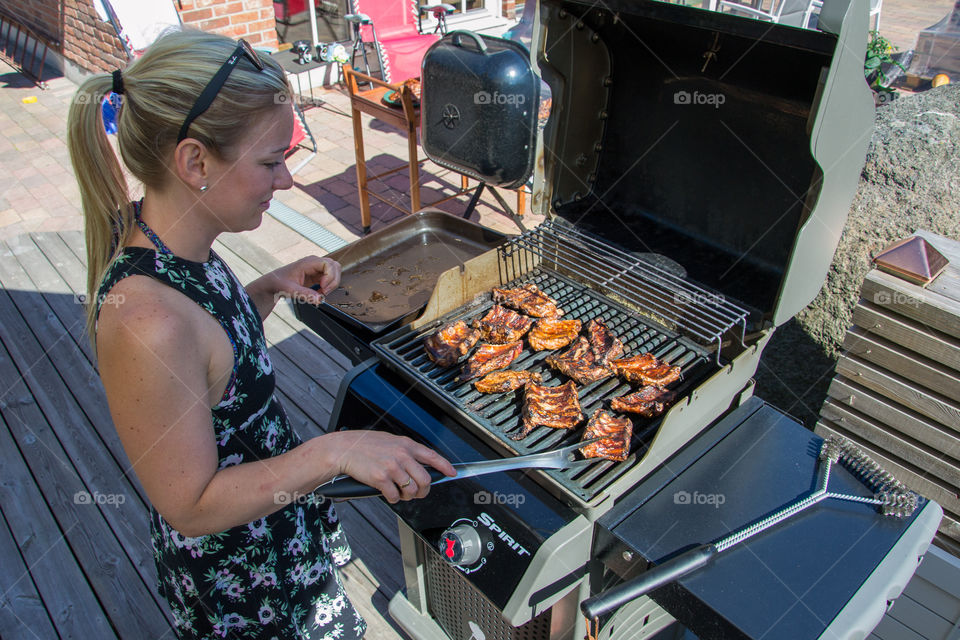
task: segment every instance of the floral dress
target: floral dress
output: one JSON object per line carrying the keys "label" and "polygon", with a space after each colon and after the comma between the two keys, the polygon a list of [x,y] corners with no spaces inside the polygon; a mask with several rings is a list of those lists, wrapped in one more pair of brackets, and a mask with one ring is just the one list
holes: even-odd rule
{"label": "floral dress", "polygon": [[[311,495],[263,518],[219,533],[193,537],[182,536],[151,507],[151,532],[160,592],[169,605],[180,639],[348,639],[361,637],[367,627],[345,594],[336,568],[349,562],[352,554],[331,501]],[[180,291],[210,313],[221,324],[233,347],[235,365],[222,399],[211,411],[220,468],[279,455],[301,443],[274,393],[275,380],[264,337],[262,321],[241,284],[215,251],[204,264],[175,257],[139,217],[139,203],[135,203],[138,223],[157,250],[128,246],[110,266],[99,288],[98,306],[117,282],[130,275],[147,275]]]}

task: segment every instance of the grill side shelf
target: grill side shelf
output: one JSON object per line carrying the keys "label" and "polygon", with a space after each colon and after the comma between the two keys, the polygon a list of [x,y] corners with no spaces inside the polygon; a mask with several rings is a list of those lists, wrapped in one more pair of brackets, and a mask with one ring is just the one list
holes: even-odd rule
{"label": "grill side shelf", "polygon": [[[585,421],[572,430],[558,430],[540,426],[519,442],[508,437],[521,426],[522,390],[500,394],[479,394],[470,382],[457,381],[465,359],[453,367],[441,368],[428,359],[422,345],[424,338],[446,324],[460,320],[470,321],[486,313],[494,303],[487,297],[456,310],[414,331],[407,325],[371,343],[374,349],[388,365],[413,383],[441,408],[506,454],[524,455],[574,443],[581,438]],[[713,357],[706,348],[653,323],[604,296],[552,271],[536,268],[503,286],[516,287],[531,282],[557,301],[567,317],[579,318],[585,325],[592,318],[601,317],[627,347],[627,355],[649,351],[670,363],[682,367],[683,378],[673,389],[682,398],[713,369]],[[568,469],[543,471],[564,489],[586,503],[628,470],[642,456],[659,427],[661,419],[630,415],[635,425],[630,457],[624,462],[595,459],[584,460]],[[582,409],[587,419],[599,407],[609,408],[609,400],[635,390],[627,383],[615,376],[577,388]],[[554,386],[566,382],[567,378],[551,369],[542,361],[554,351],[533,352],[526,346],[524,351],[508,368],[516,370],[534,370],[541,374],[545,385]]]}

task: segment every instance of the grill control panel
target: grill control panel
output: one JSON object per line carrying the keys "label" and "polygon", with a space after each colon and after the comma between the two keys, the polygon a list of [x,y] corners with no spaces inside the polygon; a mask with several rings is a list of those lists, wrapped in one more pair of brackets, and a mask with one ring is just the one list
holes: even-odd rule
{"label": "grill control panel", "polygon": [[[463,576],[498,606],[503,607],[545,540],[576,517],[574,512],[534,482],[529,473],[514,471],[450,481],[432,486],[429,495],[423,499],[400,502],[389,506],[423,541],[428,549]],[[454,463],[486,459],[500,455],[470,433],[452,417],[397,380],[395,375],[381,364],[359,365],[344,379],[332,417],[336,428],[372,428],[410,437],[432,447]]]}

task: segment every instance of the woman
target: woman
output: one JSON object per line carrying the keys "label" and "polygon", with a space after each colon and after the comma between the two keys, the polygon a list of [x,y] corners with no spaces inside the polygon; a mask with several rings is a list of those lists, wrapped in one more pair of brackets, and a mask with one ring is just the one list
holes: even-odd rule
{"label": "woman", "polygon": [[[370,431],[337,432],[300,442],[274,394],[274,378],[261,324],[280,296],[299,296],[315,303],[339,285],[339,265],[328,258],[308,257],[261,277],[244,288],[211,248],[218,234],[257,228],[275,190],[293,186],[283,158],[292,136],[291,92],[278,64],[260,57],[245,43],[195,30],[166,33],[125,71],[91,77],[81,87],[68,115],[69,149],[82,196],[88,253],[89,328],[95,339],[100,372],[116,427],[130,461],[152,504],[151,527],[161,593],[169,603],[180,638],[350,638],[362,636],[366,626],[345,596],[335,568],[349,561],[350,552],[332,504],[309,494],[316,486],[344,473],[377,488],[391,502],[425,496],[431,483],[424,464],[453,475],[451,464],[437,453],[406,438]],[[104,132],[98,105],[110,91],[123,95],[117,130],[119,150],[129,173],[144,186],[143,200],[130,204],[125,176]]]}

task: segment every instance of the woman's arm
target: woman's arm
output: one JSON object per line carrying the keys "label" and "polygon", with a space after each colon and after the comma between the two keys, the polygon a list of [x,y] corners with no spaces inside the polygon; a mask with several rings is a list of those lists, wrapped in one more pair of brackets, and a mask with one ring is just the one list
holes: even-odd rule
{"label": "woman's arm", "polygon": [[124,306],[104,308],[98,326],[99,367],[116,429],[134,469],[154,507],[173,527],[188,537],[218,532],[258,519],[287,505],[291,495],[304,494],[342,472],[379,489],[390,502],[425,496],[431,480],[423,465],[429,465],[453,476],[453,466],[437,453],[406,438],[371,431],[339,432],[314,438],[285,453],[266,460],[243,463],[220,470],[210,408],[213,402],[207,380],[210,346],[191,314],[179,309],[174,290],[147,288],[147,294],[126,286]]}
{"label": "woman's arm", "polygon": [[[337,288],[340,280],[340,265],[332,259],[309,256],[266,274],[248,284],[245,289],[254,303],[262,319],[267,317],[281,297],[291,298],[313,304],[321,304],[325,296]],[[311,288],[318,285],[318,290]]]}

